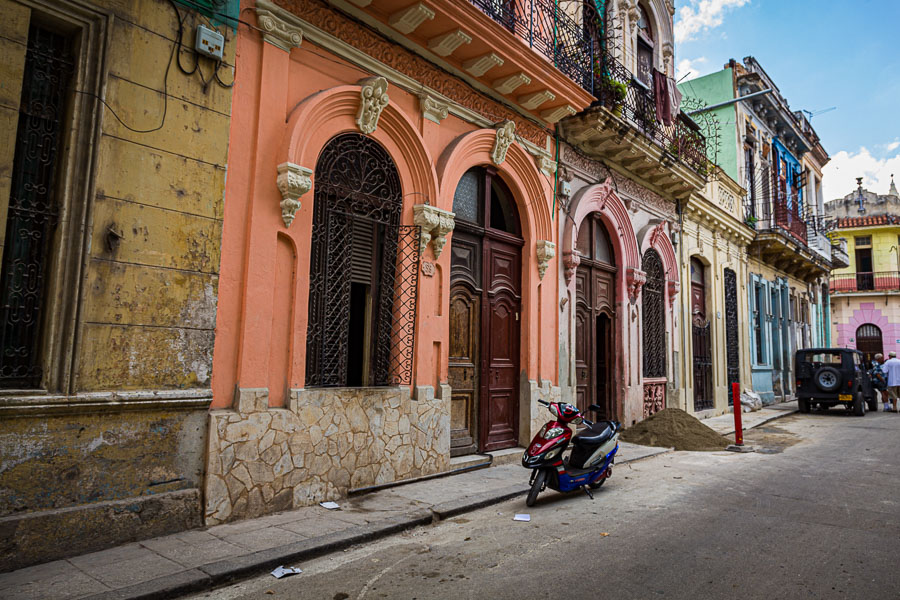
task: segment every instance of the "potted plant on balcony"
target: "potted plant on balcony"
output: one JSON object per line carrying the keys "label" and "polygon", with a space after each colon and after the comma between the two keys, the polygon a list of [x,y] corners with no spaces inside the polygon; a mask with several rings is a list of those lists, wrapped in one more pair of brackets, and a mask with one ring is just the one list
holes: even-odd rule
{"label": "potted plant on balcony", "polygon": [[754,229],[756,229],[756,225],[758,221],[758,220],[755,216],[751,215],[747,215],[745,218],[745,224]]}
{"label": "potted plant on balcony", "polygon": [[617,80],[611,76],[607,69],[606,70],[599,60],[594,65],[594,72],[598,86],[598,96],[602,104],[606,105],[617,117],[621,117],[624,104],[627,94],[628,88],[626,83]]}

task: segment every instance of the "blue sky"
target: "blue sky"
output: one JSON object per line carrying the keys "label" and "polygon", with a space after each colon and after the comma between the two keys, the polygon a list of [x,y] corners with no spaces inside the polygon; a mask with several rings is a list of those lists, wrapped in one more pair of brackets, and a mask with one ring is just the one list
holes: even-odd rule
{"label": "blue sky", "polygon": [[706,0],[675,0],[676,62],[679,78],[690,71],[686,79],[720,70],[731,57],[739,61],[752,54],[772,78],[793,109],[821,110],[833,107],[837,109],[813,117],[812,123],[832,159],[824,173],[825,200],[843,196],[855,187],[855,177],[863,176],[865,187],[886,194],[892,172],[900,186],[900,0]]}

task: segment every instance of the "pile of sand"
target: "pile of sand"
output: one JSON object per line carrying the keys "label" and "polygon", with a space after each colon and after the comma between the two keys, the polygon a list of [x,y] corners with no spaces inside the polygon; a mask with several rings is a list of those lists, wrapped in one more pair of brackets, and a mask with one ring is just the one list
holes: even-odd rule
{"label": "pile of sand", "polygon": [[730,443],[727,439],[681,409],[667,408],[653,415],[647,419],[623,431],[620,438],[624,441],[642,445],[660,447],[673,447],[677,450],[694,451],[708,451],[723,450]]}

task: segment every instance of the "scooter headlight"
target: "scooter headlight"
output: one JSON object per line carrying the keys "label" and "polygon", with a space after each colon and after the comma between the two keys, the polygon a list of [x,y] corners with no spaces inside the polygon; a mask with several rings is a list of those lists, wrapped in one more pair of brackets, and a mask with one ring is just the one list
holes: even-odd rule
{"label": "scooter headlight", "polygon": [[560,427],[553,427],[548,429],[547,429],[544,435],[545,439],[552,439],[564,433],[564,429]]}
{"label": "scooter headlight", "polygon": [[545,457],[546,460],[554,459],[555,457],[559,455],[562,449],[563,448],[556,448],[548,453]]}

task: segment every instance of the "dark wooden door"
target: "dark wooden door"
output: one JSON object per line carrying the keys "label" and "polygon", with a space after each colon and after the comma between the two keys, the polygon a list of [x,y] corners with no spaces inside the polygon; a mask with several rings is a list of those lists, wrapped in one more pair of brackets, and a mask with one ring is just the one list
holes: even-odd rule
{"label": "dark wooden door", "polygon": [[481,377],[480,351],[481,345],[482,278],[481,271],[482,250],[480,234],[466,231],[462,227],[454,233],[451,248],[450,332],[448,372],[451,389],[451,457],[472,453],[477,450],[480,387]]}
{"label": "dark wooden door", "polygon": [[482,332],[482,386],[481,397],[482,449],[488,451],[515,446],[518,441],[518,391],[519,369],[521,249],[519,244],[496,239],[486,238],[484,242],[485,297],[482,310],[483,327]]}
{"label": "dark wooden door", "polygon": [[575,353],[576,375],[576,404],[581,411],[587,411],[589,405],[595,403],[604,408],[604,412],[596,417],[606,419],[616,418],[617,410],[612,391],[612,370],[614,363],[612,318],[614,290],[613,272],[605,268],[585,262],[576,269]]}
{"label": "dark wooden door", "polygon": [[864,354],[866,365],[870,366],[873,359],[876,354],[883,354],[883,342],[881,329],[873,324],[864,324],[857,329],[856,334],[856,345],[857,349]]}

